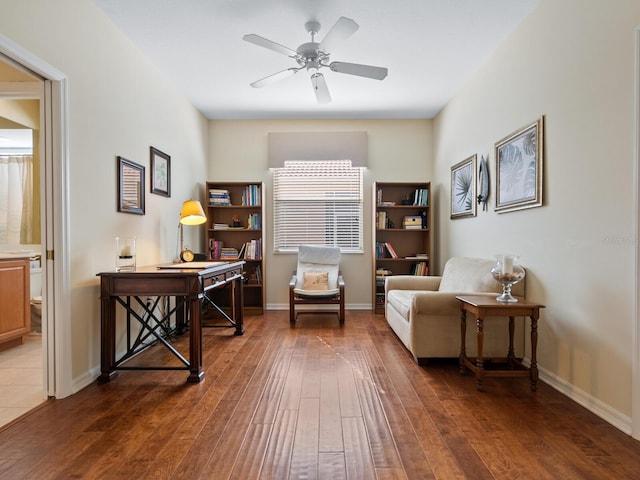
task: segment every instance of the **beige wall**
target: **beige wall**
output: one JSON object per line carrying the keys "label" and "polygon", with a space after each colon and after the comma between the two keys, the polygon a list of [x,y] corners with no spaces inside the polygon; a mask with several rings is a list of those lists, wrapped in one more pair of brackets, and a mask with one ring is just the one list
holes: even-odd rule
{"label": "beige wall", "polygon": [[[3,0],[0,18],[0,33],[66,75],[68,80],[69,126],[69,163],[71,299],[71,318],[57,321],[69,322],[72,335],[72,378],[78,387],[93,379],[99,364],[100,312],[97,272],[114,269],[114,237],[118,235],[135,235],[138,239],[138,264],[151,264],[172,260],[176,250],[178,216],[183,200],[202,195],[207,168],[206,155],[207,121],[113,25],[90,0]],[[116,158],[119,154],[146,167],[146,215],[141,216],[116,212]],[[171,156],[172,182],[171,198],[149,194],[149,146],[154,146]],[[188,243],[200,243],[197,228],[185,232]]]}
{"label": "beige wall", "polygon": [[[561,0],[543,0],[508,40],[494,54],[435,120],[435,182],[441,187],[438,251],[441,261],[456,254],[488,257],[501,252],[518,252],[527,270],[527,296],[546,305],[539,330],[538,361],[547,379],[628,431],[632,406],[632,362],[634,327],[634,263],[636,243],[634,228],[634,30],[640,23],[640,3],[635,0]],[[545,115],[546,155],[544,167],[544,207],[502,214],[495,214],[495,172],[494,143],[521,126],[538,118]],[[489,212],[479,211],[477,218],[449,221],[449,198],[450,166],[474,153],[489,155],[492,186]]]}
{"label": "beige wall", "polygon": [[372,183],[376,181],[428,181],[432,176],[432,120],[307,120],[285,121],[210,121],[209,132],[209,181],[265,181],[267,204],[265,208],[266,230],[265,234],[267,307],[273,309],[288,308],[288,282],[296,263],[295,255],[273,254],[272,229],[272,218],[269,214],[272,203],[271,189],[272,179],[267,166],[268,156],[268,132],[357,131],[366,131],[368,135],[368,168],[365,175],[365,222],[364,229],[365,253],[361,255],[345,255],[341,264],[347,286],[346,301],[348,308],[372,308],[371,204],[372,194]]}

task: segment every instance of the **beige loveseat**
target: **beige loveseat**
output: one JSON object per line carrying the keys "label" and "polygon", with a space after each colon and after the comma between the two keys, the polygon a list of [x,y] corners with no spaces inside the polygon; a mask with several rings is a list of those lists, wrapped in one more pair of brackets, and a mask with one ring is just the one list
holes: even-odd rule
{"label": "beige loveseat", "polygon": [[[502,286],[492,278],[490,271],[496,261],[476,258],[452,257],[445,265],[442,276],[423,276],[401,275],[387,277],[385,285],[385,315],[388,323],[419,364],[425,364],[428,358],[458,357],[460,350],[460,306],[455,297],[460,294],[483,293],[493,296],[502,292]],[[508,349],[508,328],[506,319],[488,317],[484,322],[484,341],[483,354],[484,358],[495,357],[505,357]],[[476,329],[475,319],[467,316],[466,349],[468,356],[475,356],[477,352]],[[524,350],[524,319],[518,318],[515,323],[514,347],[516,356],[521,357]],[[512,287],[512,295],[524,296],[524,280]]]}

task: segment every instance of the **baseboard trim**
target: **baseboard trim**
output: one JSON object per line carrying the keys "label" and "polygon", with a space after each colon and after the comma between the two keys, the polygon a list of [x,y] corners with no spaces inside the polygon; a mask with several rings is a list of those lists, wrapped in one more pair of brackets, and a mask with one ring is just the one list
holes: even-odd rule
{"label": "baseboard trim", "polygon": [[94,367],[83,375],[74,379],[72,383],[72,390],[73,394],[77,393],[91,384],[95,382],[100,374],[100,367]]}
{"label": "baseboard trim", "polygon": [[[372,304],[345,304],[345,310],[372,310]],[[266,304],[266,310],[274,311],[281,310],[289,310],[289,303],[277,303],[275,304]],[[314,306],[313,310],[318,310],[322,305]],[[327,310],[331,310],[331,306],[325,306]],[[335,306],[332,308],[335,309]]]}
{"label": "baseboard trim", "polygon": [[569,383],[565,380],[539,366],[539,379],[548,384],[577,403],[609,423],[626,434],[631,435],[632,431],[632,419],[599,400],[586,392]]}

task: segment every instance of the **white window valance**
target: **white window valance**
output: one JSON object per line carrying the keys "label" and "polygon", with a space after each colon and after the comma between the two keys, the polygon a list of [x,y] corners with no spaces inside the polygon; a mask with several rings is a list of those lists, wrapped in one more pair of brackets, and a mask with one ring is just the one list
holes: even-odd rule
{"label": "white window valance", "polygon": [[283,168],[286,160],[350,160],[353,167],[367,167],[368,153],[368,145],[367,132],[277,132],[268,134],[269,168]]}

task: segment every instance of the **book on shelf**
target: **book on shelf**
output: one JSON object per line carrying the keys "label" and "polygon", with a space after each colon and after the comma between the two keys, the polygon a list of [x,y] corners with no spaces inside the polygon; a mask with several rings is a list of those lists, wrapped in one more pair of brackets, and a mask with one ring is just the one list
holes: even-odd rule
{"label": "book on shelf", "polygon": [[247,244],[245,243],[243,243],[238,253],[238,259],[245,259],[246,249]]}
{"label": "book on shelf", "polygon": [[420,276],[424,276],[428,275],[428,266],[426,262],[417,262],[412,265],[410,273],[413,275]]}
{"label": "book on shelf", "polygon": [[216,230],[226,230],[230,228],[229,224],[223,223],[214,223],[213,225],[213,229]]}
{"label": "book on shelf", "polygon": [[386,249],[391,257],[392,258],[397,259],[398,257],[398,256],[390,242],[385,242],[385,245]]}
{"label": "book on shelf", "polygon": [[384,269],[377,269],[376,271],[376,275],[375,279],[376,283],[376,286],[380,287],[384,287],[385,283],[387,277],[392,276],[392,272],[390,270]]}
{"label": "book on shelf", "polygon": [[389,258],[398,258],[397,254],[389,242],[376,242],[376,258],[380,259]]}
{"label": "book on shelf", "polygon": [[208,193],[209,197],[209,206],[230,206],[231,204],[229,191],[226,189],[222,189],[210,188]]}
{"label": "book on shelf", "polygon": [[261,214],[257,213],[253,213],[248,215],[247,224],[247,229],[256,230],[262,229],[261,228]]}
{"label": "book on shelf", "polygon": [[211,238],[209,242],[209,253],[210,259],[215,260],[221,259],[220,258],[220,252],[223,246],[223,242]]}
{"label": "book on shelf", "polygon": [[405,259],[420,260],[428,261],[429,259],[429,255],[425,253],[416,253],[416,254],[405,257]]}
{"label": "book on shelf", "polygon": [[385,207],[386,206],[395,206],[397,202],[393,201],[384,201],[383,199],[382,188],[378,188],[376,192],[376,205],[379,206]]}
{"label": "book on shelf", "polygon": [[242,194],[242,206],[260,206],[261,202],[261,186],[257,184],[252,184],[244,187]]}
{"label": "book on shelf", "polygon": [[220,255],[219,259],[222,260],[237,260],[238,258],[238,253],[239,253],[237,249],[232,247],[222,247],[220,250]]}
{"label": "book on shelf", "polygon": [[378,211],[380,212],[376,212],[376,216],[377,228],[380,229],[386,229],[387,227],[387,213],[384,211]]}
{"label": "book on shelf", "polygon": [[257,260],[261,259],[261,245],[262,241],[260,237],[257,239],[253,239],[245,243],[242,248],[243,254],[240,258],[248,260]]}
{"label": "book on shelf", "polygon": [[376,271],[376,276],[388,276],[392,275],[392,271],[386,268],[377,268]]}
{"label": "book on shelf", "polygon": [[414,191],[413,200],[413,205],[418,206],[428,206],[428,188],[419,188]]}

